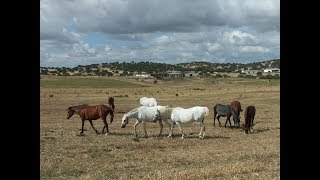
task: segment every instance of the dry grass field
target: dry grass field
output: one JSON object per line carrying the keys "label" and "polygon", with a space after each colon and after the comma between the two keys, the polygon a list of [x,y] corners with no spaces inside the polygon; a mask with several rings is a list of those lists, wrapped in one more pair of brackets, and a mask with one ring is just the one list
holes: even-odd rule
{"label": "dry grass field", "polygon": [[[193,78],[165,80],[160,80],[154,85],[152,79],[130,79],[113,77],[114,80],[123,80],[124,86],[114,86],[110,85],[86,87],[77,88],[76,84],[70,87],[46,85],[53,78],[56,82],[74,79],[77,77],[44,77],[39,81],[43,83],[40,88],[40,174],[42,180],[49,179],[177,179],[280,179],[280,84],[279,80],[244,79],[236,78],[225,79]],[[199,126],[195,124],[181,125],[187,136],[183,140],[177,126],[173,132],[173,138],[167,138],[169,127],[164,123],[163,137],[157,137],[159,130],[159,123],[147,123],[148,138],[143,138],[143,128],[142,123],[137,126],[138,138],[134,138],[133,131],[134,119],[130,119],[125,129],[120,127],[123,114],[139,106],[139,99],[144,96],[156,98],[159,105],[179,106],[186,108],[198,105],[209,107],[210,115],[204,120],[206,133],[205,139],[198,139]],[[86,103],[91,105],[106,104],[108,96],[115,96],[115,118],[111,125],[108,117],[110,135],[97,135],[91,127],[88,121],[85,122],[85,136],[79,136],[81,125],[81,120],[77,114],[67,120],[67,107]],[[234,100],[240,100],[243,109],[250,105],[256,106],[255,126],[252,134],[246,135],[241,128],[234,128],[213,126],[213,107],[216,103],[229,104]],[[101,132],[103,125],[103,120],[99,119],[93,122],[96,128]],[[242,111],[241,116],[241,123],[245,122]],[[226,119],[222,117],[220,122],[224,125]],[[125,86],[127,81],[130,86]]]}

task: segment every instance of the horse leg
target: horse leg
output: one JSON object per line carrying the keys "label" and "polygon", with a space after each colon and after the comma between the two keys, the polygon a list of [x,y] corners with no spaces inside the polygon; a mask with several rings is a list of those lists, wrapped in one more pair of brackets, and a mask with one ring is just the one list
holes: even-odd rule
{"label": "horse leg", "polygon": [[136,126],[141,122],[137,120],[135,124],[134,125],[134,136],[137,137],[137,135]]}
{"label": "horse leg", "polygon": [[104,126],[102,130],[102,134],[104,134],[104,130],[106,127],[107,131],[105,135],[108,135],[109,131],[108,128],[108,124],[106,120],[106,117],[104,117],[102,118],[104,125]]}
{"label": "horse leg", "polygon": [[225,123],[225,127],[226,129],[226,125],[228,121],[229,117],[228,116]]}
{"label": "horse leg", "polygon": [[250,132],[253,132],[253,125],[254,117],[252,117],[251,121],[251,125]]}
{"label": "horse leg", "polygon": [[161,137],[163,128],[163,125],[162,120],[159,120],[160,130],[159,137]]}
{"label": "horse leg", "polygon": [[182,139],[184,139],[184,135],[185,136],[182,129],[180,125],[181,124],[177,122],[177,125],[182,135]]}
{"label": "horse leg", "polygon": [[221,127],[220,117],[222,116],[218,115],[217,118],[217,119],[219,123],[219,127]]}
{"label": "horse leg", "polygon": [[85,120],[86,119],[82,118],[82,126],[80,134],[82,137],[84,135],[83,130],[84,132],[84,124]]}
{"label": "horse leg", "polygon": [[146,121],[143,121],[144,135],[145,133],[144,138],[147,138],[148,137],[146,129]]}
{"label": "horse leg", "polygon": [[173,130],[176,123],[174,121],[172,125],[171,124],[170,132],[168,136],[168,138],[171,138],[172,136]]}
{"label": "horse leg", "polygon": [[170,126],[169,127],[169,132],[170,130],[171,124],[169,123],[167,119],[162,119],[162,121],[166,123],[166,125]]}
{"label": "horse leg", "polygon": [[168,121],[167,119],[163,119],[163,120],[169,127],[170,129],[171,125]]}
{"label": "horse leg", "polygon": [[[203,124],[204,118],[200,123],[200,127],[199,138],[204,138],[205,134],[205,127],[204,122]],[[201,137],[201,135],[202,135],[202,136]]]}
{"label": "horse leg", "polygon": [[249,134],[248,133],[250,126],[248,121],[245,125],[245,134]]}
{"label": "horse leg", "polygon": [[94,128],[92,120],[89,120],[90,123],[92,128],[95,130],[96,134],[99,134],[99,132]]}

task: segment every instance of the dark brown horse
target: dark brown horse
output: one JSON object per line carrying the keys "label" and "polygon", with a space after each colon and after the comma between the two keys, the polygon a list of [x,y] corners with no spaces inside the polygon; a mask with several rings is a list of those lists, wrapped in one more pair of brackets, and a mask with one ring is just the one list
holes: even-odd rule
{"label": "dark brown horse", "polygon": [[104,130],[106,127],[107,131],[106,136],[109,132],[108,127],[108,122],[107,124],[106,118],[110,112],[110,124],[112,123],[114,116],[114,111],[112,107],[112,106],[101,105],[91,106],[90,106],[86,104],[83,105],[76,106],[70,107],[68,107],[68,113],[66,118],[69,119],[73,114],[77,114],[81,117],[82,123],[82,127],[80,135],[85,135],[83,134],[84,128],[84,124],[85,120],[88,120],[90,122],[91,126],[95,131],[98,135],[98,131],[94,128],[92,121],[92,120],[96,120],[100,118],[103,120],[104,124],[104,126],[102,130],[102,134],[104,134]]}
{"label": "dark brown horse", "polygon": [[247,134],[249,133],[249,129],[251,133],[252,131],[253,133],[253,123],[256,111],[255,107],[253,106],[248,106],[245,111],[244,113],[245,121],[244,127],[246,135]]}
{"label": "dark brown horse", "polygon": [[231,104],[230,104],[233,109],[236,116],[237,117],[233,117],[234,122],[237,120],[234,118],[238,118],[240,122],[240,112],[242,112],[243,111],[241,107],[241,103],[238,101],[232,101]]}

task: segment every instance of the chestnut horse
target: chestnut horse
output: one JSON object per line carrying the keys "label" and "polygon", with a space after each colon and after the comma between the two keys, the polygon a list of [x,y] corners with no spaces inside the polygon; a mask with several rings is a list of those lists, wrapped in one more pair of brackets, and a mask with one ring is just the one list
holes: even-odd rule
{"label": "chestnut horse", "polygon": [[100,118],[104,121],[104,126],[102,130],[102,134],[104,134],[105,127],[107,130],[106,136],[109,132],[108,127],[108,122],[107,124],[106,118],[110,112],[110,124],[112,123],[114,116],[114,98],[109,96],[108,103],[111,106],[102,105],[90,106],[87,104],[80,105],[76,106],[68,107],[68,113],[66,118],[68,119],[74,115],[72,114],[77,114],[81,117],[82,123],[82,127],[80,135],[84,135],[83,130],[84,132],[84,123],[86,119],[90,122],[91,126],[95,131],[98,135],[98,131],[94,128],[92,120],[96,120]]}
{"label": "chestnut horse", "polygon": [[236,122],[236,118],[238,118],[240,122],[240,112],[241,112],[243,111],[241,107],[241,103],[238,101],[232,101],[230,105],[233,109],[236,116],[237,117],[233,117],[233,121]]}

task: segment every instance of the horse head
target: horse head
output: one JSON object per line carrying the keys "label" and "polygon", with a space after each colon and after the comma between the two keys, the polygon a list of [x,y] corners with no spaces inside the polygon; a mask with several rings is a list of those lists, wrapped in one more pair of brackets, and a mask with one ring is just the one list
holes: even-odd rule
{"label": "horse head", "polygon": [[240,127],[240,115],[239,117],[235,116],[233,116],[234,125],[238,127]]}
{"label": "horse head", "polygon": [[152,120],[154,122],[158,122],[156,121],[161,120],[161,117],[160,112],[157,108],[157,114],[155,114]]}
{"label": "horse head", "polygon": [[125,128],[128,123],[129,116],[128,118],[127,114],[124,114],[122,118],[121,128]]}
{"label": "horse head", "polygon": [[75,111],[71,109],[73,108],[69,107],[68,107],[67,111],[68,109],[68,111],[66,119],[68,119],[73,115]]}

